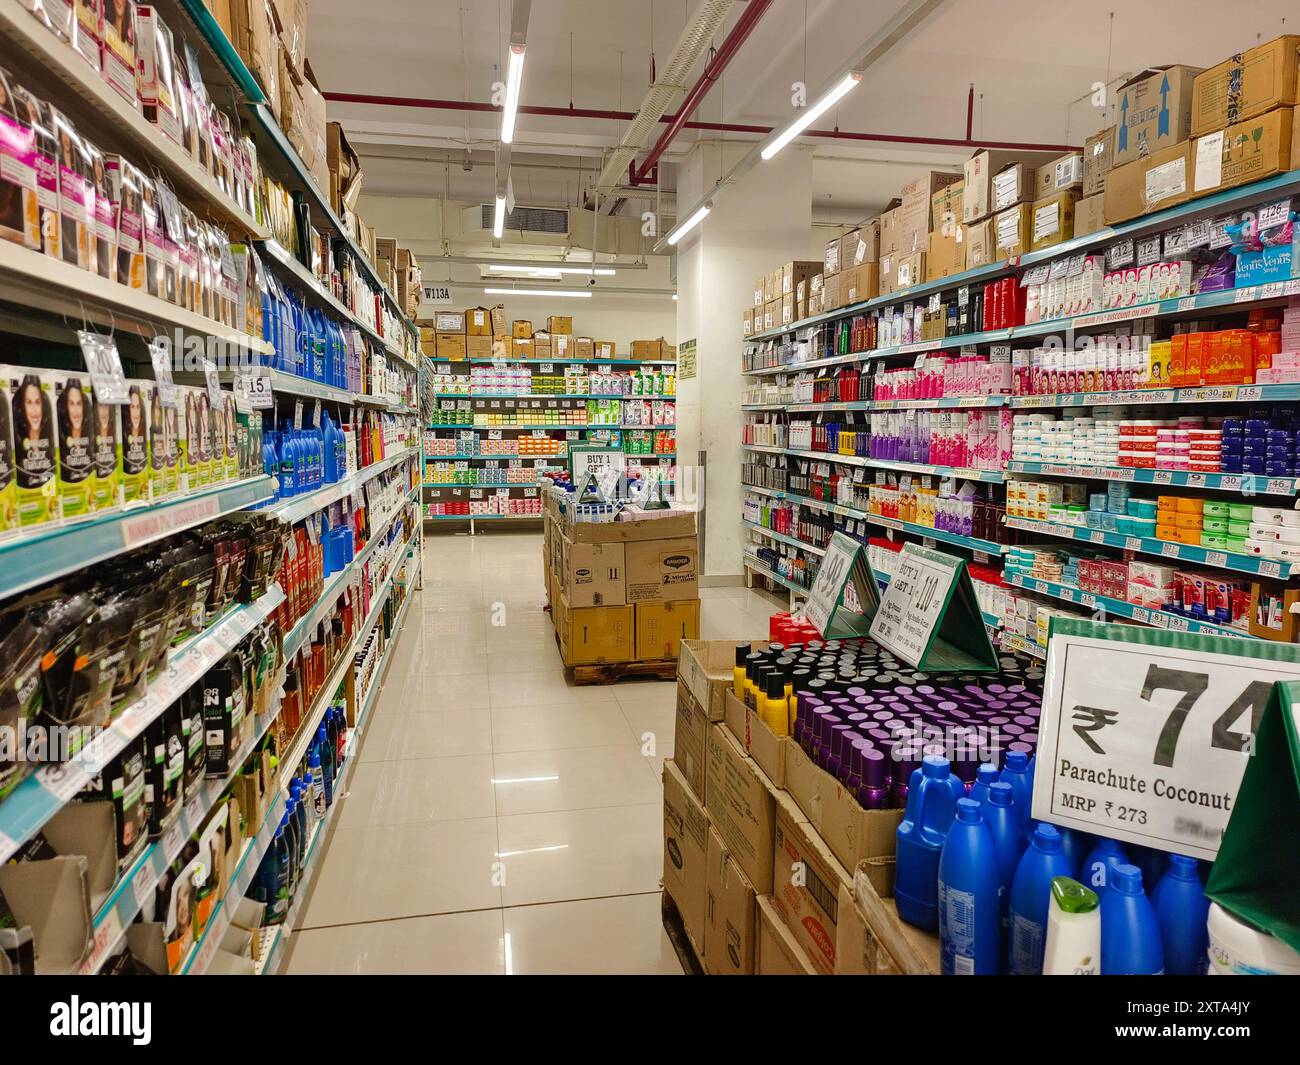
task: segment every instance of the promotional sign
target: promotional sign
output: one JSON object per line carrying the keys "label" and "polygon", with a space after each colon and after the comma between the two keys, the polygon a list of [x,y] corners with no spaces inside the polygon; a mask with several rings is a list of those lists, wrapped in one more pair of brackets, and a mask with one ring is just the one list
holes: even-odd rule
{"label": "promotional sign", "polygon": [[997,657],[991,643],[964,559],[908,542],[899,554],[896,569],[884,593],[870,629],[872,639],[917,669],[941,671],[959,670],[981,672],[997,670]]}
{"label": "promotional sign", "polygon": [[1051,625],[1031,810],[1034,818],[1154,848],[1213,860],[1235,807],[1242,778],[1257,749],[1259,724],[1276,682],[1300,680],[1300,646],[1114,625],[1058,616]]}
{"label": "promotional sign", "polygon": [[[836,532],[832,538],[818,568],[815,580],[804,609],[804,616],[825,639],[832,639],[867,635],[880,601],[878,587],[863,544],[844,533]],[[849,591],[857,600],[853,610],[845,598]]]}
{"label": "promotional sign", "polygon": [[686,380],[693,379],[697,376],[696,357],[696,340],[692,339],[682,341],[678,349],[678,359],[677,376],[679,380]]}
{"label": "promotional sign", "polygon": [[620,477],[626,468],[626,456],[620,451],[599,445],[591,445],[569,444],[568,464],[571,480],[577,485],[587,473],[594,473],[605,484],[611,470]]}

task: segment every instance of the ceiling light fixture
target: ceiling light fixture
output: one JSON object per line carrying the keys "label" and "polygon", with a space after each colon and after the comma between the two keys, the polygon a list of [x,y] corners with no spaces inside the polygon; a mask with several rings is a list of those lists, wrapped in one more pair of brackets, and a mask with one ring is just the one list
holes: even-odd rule
{"label": "ceiling light fixture", "polygon": [[509,51],[508,69],[500,138],[503,144],[512,144],[517,114],[525,54],[525,45],[512,42]]}
{"label": "ceiling light fixture", "polygon": [[850,71],[845,77],[816,102],[800,112],[797,118],[770,142],[760,153],[763,160],[770,160],[805,129],[861,82],[862,74],[857,71]]}
{"label": "ceiling light fixture", "polygon": [[670,231],[665,239],[667,244],[674,245],[687,233],[700,223],[711,211],[712,201],[706,201],[684,221],[680,223]]}
{"label": "ceiling light fixture", "polygon": [[590,290],[542,289],[524,289],[500,287],[485,287],[483,290],[485,294],[494,295],[530,295],[581,298],[591,298],[592,294]]}
{"label": "ceiling light fixture", "polygon": [[506,198],[503,196],[497,196],[495,200],[495,212],[493,230],[493,237],[498,240],[502,238],[506,213]]}
{"label": "ceiling light fixture", "polygon": [[564,274],[574,274],[583,275],[612,276],[616,274],[616,270],[612,268],[597,267],[594,271],[589,267],[573,267],[548,264],[504,263],[488,262],[484,261],[478,265],[491,271],[517,273],[521,272],[539,276],[557,277]]}

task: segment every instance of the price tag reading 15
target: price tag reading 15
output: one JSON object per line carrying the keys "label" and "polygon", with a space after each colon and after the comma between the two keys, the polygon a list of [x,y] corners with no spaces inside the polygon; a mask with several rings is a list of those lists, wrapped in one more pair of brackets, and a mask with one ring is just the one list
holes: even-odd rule
{"label": "price tag reading 15", "polygon": [[1251,642],[1177,632],[1116,631],[1090,621],[1056,620],[1049,648],[1032,806],[1033,818],[1159,849],[1209,859],[1216,855],[1254,744],[1255,731],[1276,681],[1300,679],[1300,648],[1278,644],[1256,647]]}

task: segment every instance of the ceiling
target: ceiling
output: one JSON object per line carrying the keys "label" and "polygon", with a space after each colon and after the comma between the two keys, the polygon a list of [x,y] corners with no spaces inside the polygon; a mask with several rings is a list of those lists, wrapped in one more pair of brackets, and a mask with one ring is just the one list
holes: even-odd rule
{"label": "ceiling", "polygon": [[[1141,6],[1088,1],[1053,5],[1040,0],[950,0],[901,46],[869,69],[862,85],[815,126],[867,133],[964,139],[969,86],[974,85],[973,138],[1076,145],[1106,122],[1089,100],[1093,87],[1152,64],[1181,62],[1204,66],[1285,30],[1282,19],[1294,0],[1261,0],[1231,8],[1215,0],[1150,0]],[[312,0],[308,40],[310,59],[323,91],[395,98],[490,102],[494,82],[502,80],[510,17],[510,0],[365,0]],[[525,104],[635,112],[648,85],[652,51],[661,70],[697,0],[533,0],[521,100]],[[701,121],[772,126],[792,114],[791,83],[806,80],[809,98],[902,4],[897,0],[775,0],[696,114]],[[490,201],[494,191],[492,156],[500,125],[496,113],[332,102],[329,115],[343,122],[364,160],[366,194]],[[627,124],[621,120],[519,115],[512,171],[517,202],[539,206],[578,203]],[[879,208],[917,168],[966,158],[970,147],[814,139],[814,217],[851,217]],[[685,130],[665,158],[680,160],[698,137],[756,140],[752,135]],[[736,0],[717,43],[745,8]],[[671,192],[674,167],[660,167],[661,183]]]}

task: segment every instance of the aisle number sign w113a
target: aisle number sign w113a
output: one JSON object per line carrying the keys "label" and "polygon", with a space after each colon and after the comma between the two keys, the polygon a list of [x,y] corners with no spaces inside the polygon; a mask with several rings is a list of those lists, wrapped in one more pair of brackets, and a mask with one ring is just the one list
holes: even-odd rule
{"label": "aisle number sign w113a", "polygon": [[1275,682],[1300,679],[1300,646],[1279,643],[1114,626],[1075,618],[1056,618],[1051,631],[1032,800],[1033,818],[1161,850],[1212,860],[1218,852],[1249,759],[1256,754],[1255,736]]}

